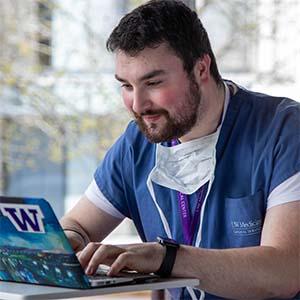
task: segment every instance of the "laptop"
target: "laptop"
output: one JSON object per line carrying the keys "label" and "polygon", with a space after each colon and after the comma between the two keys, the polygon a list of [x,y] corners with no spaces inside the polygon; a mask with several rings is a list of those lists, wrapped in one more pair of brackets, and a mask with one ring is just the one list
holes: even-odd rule
{"label": "laptop", "polygon": [[120,276],[110,277],[106,276],[107,269],[100,268],[95,276],[87,276],[81,266],[50,205],[45,199],[33,198],[22,198],[4,197],[0,196],[0,281],[9,281],[71,288],[86,289],[96,287],[100,287],[125,284],[132,284],[156,281],[159,277],[153,274],[142,274],[135,272],[121,272]]}

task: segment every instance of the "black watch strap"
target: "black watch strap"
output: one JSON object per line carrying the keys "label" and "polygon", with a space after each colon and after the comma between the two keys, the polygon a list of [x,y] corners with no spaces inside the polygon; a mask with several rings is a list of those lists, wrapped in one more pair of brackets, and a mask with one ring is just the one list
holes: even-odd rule
{"label": "black watch strap", "polygon": [[158,237],[158,241],[162,246],[166,247],[166,251],[165,256],[160,267],[157,272],[154,273],[162,277],[168,277],[170,276],[175,262],[177,251],[179,247],[179,244],[178,244],[174,241],[167,239],[165,239]]}

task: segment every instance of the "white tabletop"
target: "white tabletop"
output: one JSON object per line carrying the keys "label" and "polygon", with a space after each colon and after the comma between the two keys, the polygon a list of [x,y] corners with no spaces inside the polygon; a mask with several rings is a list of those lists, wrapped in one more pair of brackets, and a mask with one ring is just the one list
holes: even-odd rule
{"label": "white tabletop", "polygon": [[0,299],[7,300],[19,300],[48,299],[62,299],[83,297],[115,293],[128,292],[132,292],[146,290],[152,290],[182,287],[188,286],[192,287],[196,286],[200,283],[197,279],[177,278],[171,278],[167,279],[161,279],[156,282],[140,284],[95,288],[84,290],[64,288],[43,286],[39,285],[28,284],[8,282],[0,281]]}

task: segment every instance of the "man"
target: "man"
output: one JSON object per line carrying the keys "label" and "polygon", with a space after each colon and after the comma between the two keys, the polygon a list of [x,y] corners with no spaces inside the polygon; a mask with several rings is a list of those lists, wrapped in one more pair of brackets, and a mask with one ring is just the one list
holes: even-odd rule
{"label": "man", "polygon": [[[61,221],[66,233],[78,255],[80,261],[88,274],[93,274],[100,263],[111,265],[109,274],[114,275],[124,268],[145,272],[155,272],[163,276],[196,277],[201,281],[198,289],[186,289],[169,291],[175,299],[220,299],[227,298],[240,299],[295,298],[300,289],[299,272],[300,244],[299,240],[300,194],[300,105],[289,99],[271,97],[246,90],[229,81],[223,81],[219,73],[207,34],[196,14],[180,2],[163,0],[150,2],[136,9],[124,17],[110,35],[107,44],[108,49],[115,53],[116,65],[116,79],[120,82],[124,103],[135,119],[109,151],[95,173],[93,181],[80,201]],[[144,243],[120,246],[102,245],[101,242],[126,216],[132,219]]]}

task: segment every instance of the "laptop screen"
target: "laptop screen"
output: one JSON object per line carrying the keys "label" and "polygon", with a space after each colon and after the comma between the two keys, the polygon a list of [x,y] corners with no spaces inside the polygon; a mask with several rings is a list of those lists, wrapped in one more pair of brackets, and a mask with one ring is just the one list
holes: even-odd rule
{"label": "laptop screen", "polygon": [[51,285],[58,286],[78,288],[89,288],[88,278],[84,274],[75,254],[68,241],[52,209],[47,201],[43,199],[31,198],[22,198],[0,197],[0,280],[9,281]]}

